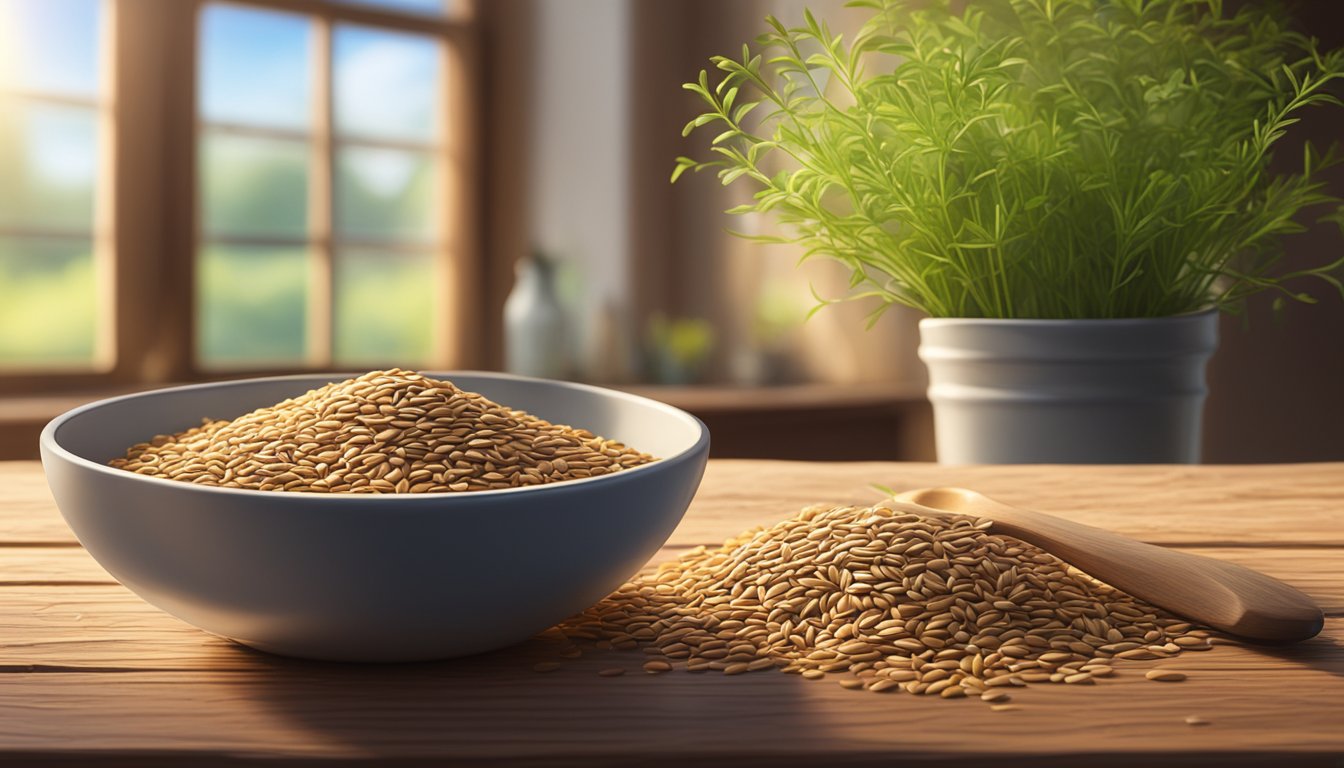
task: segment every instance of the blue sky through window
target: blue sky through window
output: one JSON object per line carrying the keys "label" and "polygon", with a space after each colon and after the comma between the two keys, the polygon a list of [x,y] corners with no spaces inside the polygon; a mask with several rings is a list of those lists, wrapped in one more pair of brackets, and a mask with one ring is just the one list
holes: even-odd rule
{"label": "blue sky through window", "polygon": [[334,99],[337,131],[341,136],[431,142],[438,132],[438,113],[440,82],[440,44],[428,37],[340,24],[335,30]]}
{"label": "blue sky through window", "polygon": [[101,10],[101,0],[0,0],[0,87],[88,98],[95,98],[99,92],[99,52],[98,39]]}
{"label": "blue sky through window", "polygon": [[415,12],[429,14],[441,14],[450,11],[454,3],[449,0],[337,0],[349,4],[381,7],[389,9]]}
{"label": "blue sky through window", "polygon": [[313,36],[312,23],[304,16],[232,6],[211,4],[204,9],[201,22],[200,99],[202,116],[208,120],[301,130],[308,130],[312,116],[312,90]]}

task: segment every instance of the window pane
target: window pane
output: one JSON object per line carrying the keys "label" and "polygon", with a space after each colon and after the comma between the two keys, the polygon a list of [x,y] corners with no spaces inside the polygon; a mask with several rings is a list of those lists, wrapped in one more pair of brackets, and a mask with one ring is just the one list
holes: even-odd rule
{"label": "window pane", "polygon": [[334,340],[336,361],[340,364],[412,366],[431,362],[433,339],[433,304],[435,299],[432,253],[391,253],[360,250],[341,253],[337,255]]}
{"label": "window pane", "polygon": [[207,246],[198,261],[198,309],[197,340],[200,360],[206,367],[217,368],[296,364],[304,359],[306,350],[308,255],[304,249]]}
{"label": "window pane", "polygon": [[101,3],[97,0],[0,0],[0,88],[6,87],[92,98],[98,94],[98,45]]}
{"label": "window pane", "polygon": [[439,94],[442,88],[439,43],[427,37],[343,25],[336,28],[334,44],[334,100],[336,131],[343,137],[359,136],[382,139],[433,142],[438,134]]}
{"label": "window pane", "polygon": [[306,130],[312,114],[311,92],[313,49],[312,24],[303,16],[210,4],[203,13],[201,23],[201,52],[199,81],[201,114],[207,120]]}
{"label": "window pane", "polygon": [[409,240],[427,243],[435,240],[439,229],[434,210],[435,164],[431,156],[424,153],[387,149],[350,148],[339,151],[337,161],[337,226],[341,236],[386,240]]}
{"label": "window pane", "polygon": [[336,0],[350,4],[381,7],[393,10],[398,10],[437,15],[454,12],[456,4],[453,0]]}
{"label": "window pane", "polygon": [[201,140],[201,173],[203,226],[206,232],[212,234],[307,237],[309,147],[305,142],[249,136],[206,133]]}
{"label": "window pane", "polygon": [[0,225],[28,229],[53,228],[86,232],[93,228],[94,182],[97,165],[97,114],[93,109],[7,102],[0,104]]}
{"label": "window pane", "polygon": [[98,300],[91,242],[87,240],[0,238],[0,369],[43,366],[91,365],[94,361]]}

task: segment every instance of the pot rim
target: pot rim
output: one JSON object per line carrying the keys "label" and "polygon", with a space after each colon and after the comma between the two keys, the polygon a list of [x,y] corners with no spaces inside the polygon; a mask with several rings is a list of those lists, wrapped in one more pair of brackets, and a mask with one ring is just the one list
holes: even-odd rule
{"label": "pot rim", "polygon": [[1089,326],[1115,328],[1130,326],[1135,327],[1205,322],[1211,319],[1215,319],[1222,313],[1216,307],[1193,312],[1155,317],[1111,318],[983,318],[961,317],[924,317],[919,322],[920,327],[933,327],[955,325],[989,325],[1011,327],[1036,327]]}

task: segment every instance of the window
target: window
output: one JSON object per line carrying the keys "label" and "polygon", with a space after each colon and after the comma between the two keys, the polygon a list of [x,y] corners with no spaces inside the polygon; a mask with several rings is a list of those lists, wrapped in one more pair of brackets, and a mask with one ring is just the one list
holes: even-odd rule
{"label": "window", "polygon": [[111,307],[105,294],[111,251],[107,162],[112,126],[112,96],[105,73],[109,53],[106,41],[111,6],[99,0],[0,0],[0,372],[13,370],[84,371],[108,368],[114,354],[111,337],[101,332]]}
{"label": "window", "polygon": [[0,378],[35,385],[59,371],[128,382],[256,371],[463,364],[458,333],[473,298],[468,279],[475,274],[468,146],[471,139],[470,22],[464,0],[0,0]]}
{"label": "window", "polygon": [[[434,309],[450,301],[440,267],[446,260],[444,137],[446,62],[444,41],[435,37],[246,6],[209,3],[200,17],[198,96],[201,123],[198,146],[201,240],[197,253],[197,359],[206,368],[312,365],[422,364],[437,361],[448,327]],[[431,11],[426,2],[398,4]]]}

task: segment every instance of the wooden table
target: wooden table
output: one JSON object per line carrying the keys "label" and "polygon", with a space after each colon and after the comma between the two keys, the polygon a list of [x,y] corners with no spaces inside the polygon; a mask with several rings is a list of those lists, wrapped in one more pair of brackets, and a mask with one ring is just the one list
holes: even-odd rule
{"label": "wooden table", "polygon": [[[1306,590],[1323,605],[1328,619],[1321,637],[1291,648],[1223,646],[1178,660],[1191,679],[1181,684],[1153,683],[1141,675],[1150,662],[1129,662],[1095,687],[1036,686],[1014,694],[1021,711],[996,713],[979,701],[873,694],[775,672],[735,676],[684,673],[598,678],[596,670],[615,665],[639,671],[639,652],[592,652],[551,674],[534,673],[531,664],[548,655],[544,640],[481,657],[434,664],[370,667],[307,663],[270,657],[199,632],[143,603],[112,580],[83,552],[58,517],[37,463],[0,463],[0,763],[107,765],[309,765],[339,759],[343,765],[478,765],[487,760],[527,765],[796,765],[805,766],[946,764],[952,760],[1026,766],[1155,765],[1159,764],[1344,766],[1344,464],[1216,467],[1037,467],[947,468],[923,464],[821,464],[715,461],[687,518],[658,558],[793,514],[805,502],[877,500],[871,482],[898,488],[953,484],[1146,539],[1256,567]],[[1212,723],[1191,728],[1183,718],[1196,713]]]}

